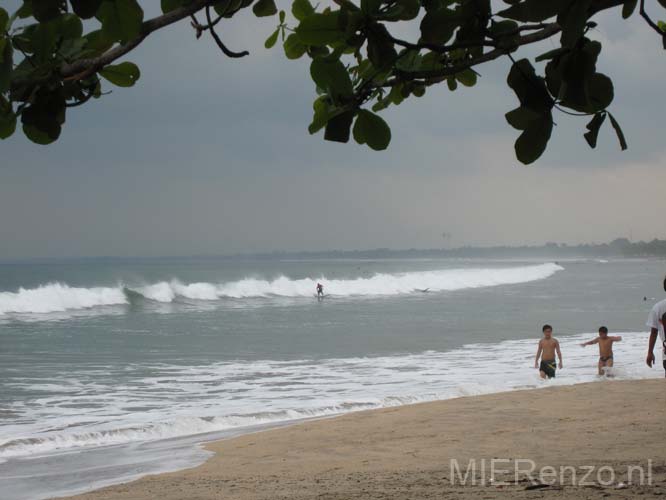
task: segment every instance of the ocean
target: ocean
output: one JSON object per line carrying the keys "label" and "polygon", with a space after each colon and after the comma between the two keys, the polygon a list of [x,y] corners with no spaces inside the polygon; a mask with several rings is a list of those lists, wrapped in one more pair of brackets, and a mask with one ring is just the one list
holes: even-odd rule
{"label": "ocean", "polygon": [[[594,337],[602,324],[624,339],[615,349],[616,379],[663,378],[663,370],[644,365],[648,334],[644,324],[651,305],[665,294],[661,288],[666,262],[652,259],[571,259],[564,261],[449,259],[308,260],[183,258],[179,259],[94,259],[0,264],[0,488],[3,500],[44,498],[75,493],[153,473],[195,466],[209,456],[200,443],[306,419],[326,417],[354,411],[479,394],[596,381],[597,348],[577,345]],[[532,365],[543,323],[551,323],[562,346],[564,367],[553,381],[541,381]],[[325,299],[315,298],[316,282],[324,284]]]}

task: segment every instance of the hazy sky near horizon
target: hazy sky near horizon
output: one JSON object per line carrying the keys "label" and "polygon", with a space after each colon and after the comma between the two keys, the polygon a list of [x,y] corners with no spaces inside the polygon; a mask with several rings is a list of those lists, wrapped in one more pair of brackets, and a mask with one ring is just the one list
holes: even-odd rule
{"label": "hazy sky near horizon", "polygon": [[[219,30],[230,48],[250,50],[251,56],[238,60],[226,59],[206,36],[197,41],[186,21],[154,35],[127,57],[141,66],[143,76],[133,89],[117,89],[97,102],[69,111],[61,140],[47,147],[32,144],[19,133],[0,143],[0,258],[118,255],[181,255],[294,250],[430,247],[474,245],[600,242],[623,236],[646,240],[666,236],[666,171],[663,161],[666,144],[662,138],[663,84],[666,78],[666,56],[656,35],[636,17],[620,23],[618,10],[599,16],[599,27],[594,36],[605,43],[598,69],[614,78],[616,98],[611,108],[627,135],[630,150],[621,152],[608,122],[602,129],[596,151],[589,148],[582,137],[587,120],[555,114],[556,126],[546,154],[529,168],[516,161],[512,145],[519,134],[504,121],[504,114],[518,105],[505,80],[511,61],[500,60],[479,69],[482,75],[476,87],[450,93],[446,88],[430,89],[422,99],[413,98],[383,114],[392,127],[393,139],[387,152],[374,152],[361,145],[329,143],[307,132],[314,92],[306,60],[288,61],[278,46],[269,52],[262,47],[276,20],[256,20],[248,11]],[[547,41],[531,56],[553,46]]]}

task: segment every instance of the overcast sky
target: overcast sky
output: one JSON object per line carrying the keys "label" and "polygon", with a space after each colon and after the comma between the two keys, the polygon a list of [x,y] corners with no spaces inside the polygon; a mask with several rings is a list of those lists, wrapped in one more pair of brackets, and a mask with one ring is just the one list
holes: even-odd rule
{"label": "overcast sky", "polygon": [[[230,48],[251,50],[251,56],[238,60],[226,59],[206,36],[197,41],[186,21],[154,35],[128,57],[142,68],[142,78],[134,89],[113,89],[112,95],[69,112],[61,140],[50,146],[33,145],[20,134],[0,143],[0,258],[115,255],[119,256],[217,254],[256,251],[427,247],[564,242],[600,242],[623,236],[646,240],[666,236],[666,187],[663,92],[666,56],[656,35],[635,17],[629,22],[619,22],[619,10],[601,17],[596,35],[604,44],[599,70],[613,77],[617,97],[611,109],[624,128],[631,149],[622,153],[607,123],[601,131],[598,148],[591,151],[581,136],[587,120],[555,115],[557,125],[545,156],[529,168],[516,161],[512,145],[518,135],[503,118],[518,102],[505,83],[510,61],[501,60],[482,68],[478,86],[450,93],[446,88],[429,90],[422,99],[413,98],[383,114],[392,127],[393,139],[388,151],[378,153],[359,145],[330,143],[307,133],[314,91],[306,61],[287,61],[278,46],[269,52],[262,47],[276,20],[257,20],[248,12],[230,21],[219,30]],[[553,47],[547,40],[536,53]],[[444,231],[452,234],[450,241],[441,238]]]}

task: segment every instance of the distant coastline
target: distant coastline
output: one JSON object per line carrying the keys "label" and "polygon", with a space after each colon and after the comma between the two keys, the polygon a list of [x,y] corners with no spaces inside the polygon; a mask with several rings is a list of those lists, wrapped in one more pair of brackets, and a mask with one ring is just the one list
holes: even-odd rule
{"label": "distant coastline", "polygon": [[366,250],[340,250],[297,252],[275,252],[255,254],[235,255],[227,258],[288,259],[376,259],[399,258],[557,258],[601,258],[605,257],[616,258],[666,257],[666,240],[655,239],[649,242],[632,242],[625,238],[619,238],[608,243],[598,244],[594,243],[574,245],[550,242],[539,246],[494,246],[486,247],[464,246],[454,248],[428,249],[395,249],[381,248]]}
{"label": "distant coastline", "polygon": [[571,245],[564,243],[548,242],[542,245],[504,246],[463,246],[451,248],[411,249],[398,249],[380,248],[360,250],[285,251],[276,251],[256,253],[240,253],[223,255],[159,256],[95,256],[12,259],[1,259],[0,264],[25,263],[43,263],[77,261],[99,262],[193,260],[226,260],[230,261],[251,260],[287,260],[350,259],[360,260],[371,259],[396,259],[405,258],[420,259],[443,258],[482,258],[486,259],[521,258],[559,259],[576,258],[644,258],[649,257],[666,258],[666,240],[657,239],[647,242],[643,241],[633,242],[626,238],[618,238],[608,243],[590,243]]}

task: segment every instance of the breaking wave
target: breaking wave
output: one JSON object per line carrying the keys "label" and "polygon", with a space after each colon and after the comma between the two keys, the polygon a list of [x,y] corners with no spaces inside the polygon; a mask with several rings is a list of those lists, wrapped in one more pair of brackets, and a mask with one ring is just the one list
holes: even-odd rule
{"label": "breaking wave", "polygon": [[165,281],[139,286],[126,286],[82,288],[59,283],[49,283],[33,289],[20,289],[16,292],[0,292],[0,315],[11,313],[48,313],[115,305],[129,304],[136,297],[163,303],[173,302],[179,298],[206,301],[225,299],[244,299],[278,297],[296,298],[312,296],[317,282],[323,282],[327,294],[336,297],[371,296],[390,296],[420,292],[437,292],[523,283],[547,278],[565,268],[553,263],[506,268],[469,268],[397,273],[379,273],[369,277],[360,277],[349,279],[329,279],[325,277],[294,279],[284,276],[271,280],[250,278],[218,284],[203,282],[187,284],[177,280]]}
{"label": "breaking wave", "polygon": [[20,288],[17,292],[0,292],[0,315],[7,313],[47,313],[71,310],[92,308],[98,306],[124,304],[128,302],[122,288],[112,287],[94,287],[90,288],[72,287],[65,284],[55,283],[50,283],[31,289]]}
{"label": "breaking wave", "polygon": [[[50,391],[27,404],[16,405],[17,424],[0,431],[0,461],[84,448],[152,441],[248,428],[256,426],[420,402],[533,388],[571,385],[599,380],[594,360],[587,351],[577,347],[595,333],[584,333],[559,338],[567,354],[566,368],[554,380],[542,381],[533,366],[535,339],[523,339],[481,344],[470,344],[448,351],[426,351],[421,353],[367,357],[281,360],[237,360],[198,365],[144,364],[117,368],[131,379],[120,382],[120,373],[111,373],[104,379],[97,370],[77,372],[75,379],[66,373],[53,377],[11,379],[6,384],[10,389]],[[619,332],[625,339],[614,348],[618,363],[613,370],[616,379],[629,380],[661,377],[642,362],[645,336],[639,332]]]}

